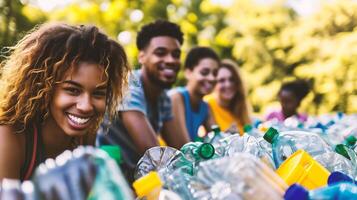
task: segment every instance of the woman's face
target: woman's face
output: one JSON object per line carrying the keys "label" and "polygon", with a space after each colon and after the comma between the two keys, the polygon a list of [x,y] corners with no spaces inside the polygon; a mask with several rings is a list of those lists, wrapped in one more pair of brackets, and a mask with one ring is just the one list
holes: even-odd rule
{"label": "woman's face", "polygon": [[234,78],[230,70],[226,68],[221,68],[218,70],[217,79],[217,83],[215,89],[218,95],[218,99],[219,98],[224,101],[230,101],[235,96],[236,92],[236,88]]}
{"label": "woman's face", "polygon": [[63,131],[66,135],[73,136],[78,136],[86,134],[91,127],[104,115],[106,104],[107,78],[104,74],[104,69],[100,65],[83,62],[67,72],[62,80],[62,82],[56,85],[50,105],[50,119],[49,121],[53,123],[53,128],[58,128]]}
{"label": "woman's face", "polygon": [[217,71],[219,66],[217,61],[211,58],[204,58],[199,61],[199,62],[197,66],[195,66],[193,70],[188,70],[186,76],[188,80],[188,84],[192,85],[194,89],[198,94],[199,95],[203,96],[208,94],[211,93],[214,88],[216,81]]}

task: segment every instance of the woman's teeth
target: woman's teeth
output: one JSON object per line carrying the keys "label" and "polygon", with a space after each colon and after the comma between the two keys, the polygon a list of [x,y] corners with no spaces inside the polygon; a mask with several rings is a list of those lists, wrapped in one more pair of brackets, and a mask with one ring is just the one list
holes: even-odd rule
{"label": "woman's teeth", "polygon": [[78,124],[83,124],[87,123],[90,119],[90,117],[86,118],[79,117],[69,114],[68,115],[69,119],[74,122]]}

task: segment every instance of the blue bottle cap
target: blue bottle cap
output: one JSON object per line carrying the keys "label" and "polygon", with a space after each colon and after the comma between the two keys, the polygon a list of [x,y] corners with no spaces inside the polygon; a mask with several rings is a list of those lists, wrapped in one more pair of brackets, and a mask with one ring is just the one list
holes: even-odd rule
{"label": "blue bottle cap", "polygon": [[305,188],[298,184],[294,184],[290,186],[285,193],[284,198],[286,200],[308,200],[309,196],[309,194],[307,190]]}
{"label": "blue bottle cap", "polygon": [[341,172],[337,171],[333,172],[332,172],[328,178],[328,185],[332,185],[338,183],[345,182],[349,182],[353,183],[353,179],[351,178],[347,175]]}

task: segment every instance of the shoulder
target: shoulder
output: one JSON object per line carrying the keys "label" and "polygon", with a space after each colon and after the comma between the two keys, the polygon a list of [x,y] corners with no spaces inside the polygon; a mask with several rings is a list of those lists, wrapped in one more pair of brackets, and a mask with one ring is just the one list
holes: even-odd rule
{"label": "shoulder", "polygon": [[21,133],[16,133],[11,126],[1,125],[0,128],[0,179],[5,177],[12,178],[19,178],[19,172],[24,160],[25,154],[25,134]]}
{"label": "shoulder", "polygon": [[21,142],[24,138],[24,134],[15,133],[14,128],[8,125],[0,125],[0,142],[3,143],[8,143],[4,141],[13,142]]}
{"label": "shoulder", "polygon": [[214,94],[209,94],[205,96],[204,97],[203,99],[204,101],[209,103],[210,102],[214,102],[215,101]]}
{"label": "shoulder", "polygon": [[215,107],[216,105],[216,100],[214,94],[211,94],[204,96],[203,100],[208,104],[210,105],[208,106]]}
{"label": "shoulder", "polygon": [[182,90],[179,88],[176,88],[169,90],[167,93],[170,98],[173,102],[182,101],[182,93],[180,91]]}
{"label": "shoulder", "polygon": [[142,113],[146,113],[146,103],[145,96],[143,88],[140,77],[140,73],[138,71],[134,71],[130,76],[129,81],[129,89],[125,95],[122,101],[118,106],[117,110],[120,111],[125,111],[134,110],[142,112]]}

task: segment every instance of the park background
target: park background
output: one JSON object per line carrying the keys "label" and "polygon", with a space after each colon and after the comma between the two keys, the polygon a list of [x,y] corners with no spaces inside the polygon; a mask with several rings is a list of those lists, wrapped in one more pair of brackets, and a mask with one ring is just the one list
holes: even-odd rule
{"label": "park background", "polygon": [[[198,45],[209,46],[215,49],[221,57],[234,59],[240,66],[246,83],[249,100],[253,108],[255,114],[262,116],[271,109],[280,107],[276,95],[282,82],[299,78],[307,79],[311,87],[311,91],[300,107],[300,111],[315,115],[340,111],[347,113],[357,113],[357,1],[350,0],[200,0],[47,0],[0,0],[0,40],[1,56],[0,60],[4,60],[9,53],[6,47],[13,46],[28,31],[39,24],[50,21],[60,21],[72,24],[92,24],[98,26],[106,33],[123,45],[133,68],[139,67],[136,58],[138,52],[135,45],[136,33],[142,25],[159,18],[167,19],[180,25],[185,35],[185,41],[183,47],[183,59],[190,48]],[[177,85],[184,85],[184,79],[180,72]]]}

